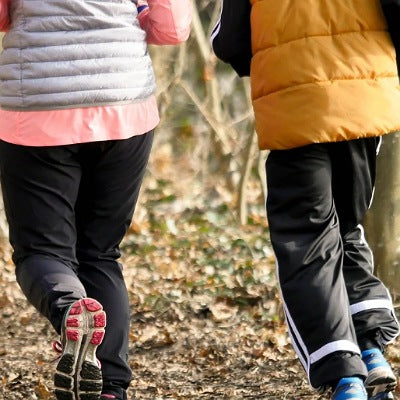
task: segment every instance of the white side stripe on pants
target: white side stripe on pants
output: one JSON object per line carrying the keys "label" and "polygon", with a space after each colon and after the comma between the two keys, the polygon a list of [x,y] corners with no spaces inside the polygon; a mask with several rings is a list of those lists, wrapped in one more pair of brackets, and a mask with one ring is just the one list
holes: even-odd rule
{"label": "white side stripe on pants", "polygon": [[220,30],[221,26],[221,20],[223,9],[223,0],[219,0],[221,1],[221,6],[220,15],[218,20],[215,26],[212,31],[212,33],[210,38],[211,46],[212,44],[214,39],[218,34]]}
{"label": "white side stripe on pants", "polygon": [[310,363],[312,364],[320,360],[324,357],[334,352],[341,351],[348,351],[353,353],[360,354],[360,350],[358,346],[352,342],[347,340],[337,340],[339,341],[332,342],[325,345],[310,355]]}
{"label": "white side stripe on pants", "polygon": [[351,314],[353,315],[363,311],[382,308],[386,309],[393,310],[392,304],[391,300],[387,299],[376,299],[372,300],[367,300],[357,303],[351,305],[350,308]]}

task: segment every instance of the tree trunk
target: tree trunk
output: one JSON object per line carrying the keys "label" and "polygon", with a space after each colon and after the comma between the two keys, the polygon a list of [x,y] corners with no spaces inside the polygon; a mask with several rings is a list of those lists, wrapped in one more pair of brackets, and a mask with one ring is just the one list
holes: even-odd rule
{"label": "tree trunk", "polygon": [[400,133],[395,133],[383,137],[383,141],[377,163],[377,175],[374,199],[372,206],[367,215],[365,223],[366,231],[366,236],[374,254],[375,264],[375,272],[380,278],[387,285],[391,292],[396,297],[400,295]]}

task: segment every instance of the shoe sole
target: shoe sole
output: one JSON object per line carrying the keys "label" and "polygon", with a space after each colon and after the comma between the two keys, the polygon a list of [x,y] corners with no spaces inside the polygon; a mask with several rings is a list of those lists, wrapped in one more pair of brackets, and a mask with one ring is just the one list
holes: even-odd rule
{"label": "shoe sole", "polygon": [[378,367],[371,371],[368,376],[367,380],[365,382],[365,386],[368,394],[368,398],[373,398],[381,393],[388,393],[394,391],[397,385],[396,377],[392,374],[387,374],[387,368],[380,368]]}
{"label": "shoe sole", "polygon": [[65,341],[62,355],[58,363],[54,377],[55,393],[57,400],[99,400],[102,389],[102,374],[96,356],[96,349],[101,343],[104,337],[106,322],[106,316],[100,303],[93,299],[85,298],[75,302],[68,311],[64,321],[64,333]]}

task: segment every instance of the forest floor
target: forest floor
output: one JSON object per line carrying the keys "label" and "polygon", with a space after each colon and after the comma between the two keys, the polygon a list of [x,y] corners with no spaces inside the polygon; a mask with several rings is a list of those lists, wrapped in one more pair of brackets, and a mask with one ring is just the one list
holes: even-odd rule
{"label": "forest floor", "polygon": [[[162,174],[152,163],[133,223],[123,243],[122,260],[132,308],[130,362],[134,375],[129,394],[129,400],[138,399],[160,400],[165,399],[294,399],[315,400],[325,398],[319,396],[309,388],[305,374],[291,347],[284,322],[277,286],[273,256],[268,237],[268,228],[260,198],[249,199],[249,223],[240,227],[232,211],[236,199],[216,184],[205,195],[208,201],[200,200],[199,193],[189,175],[186,181],[181,179],[180,189],[164,176],[172,176],[168,170]],[[56,363],[51,343],[57,338],[49,324],[26,301],[15,282],[14,271],[9,252],[4,249],[0,272],[0,400],[54,400],[52,393],[52,376]],[[400,372],[400,343],[396,342],[387,351],[397,376]],[[191,198],[182,195],[185,187],[190,188]]]}

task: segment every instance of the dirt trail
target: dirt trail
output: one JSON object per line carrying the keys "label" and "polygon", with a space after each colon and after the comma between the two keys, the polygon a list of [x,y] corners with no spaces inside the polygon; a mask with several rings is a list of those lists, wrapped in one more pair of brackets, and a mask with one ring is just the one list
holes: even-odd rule
{"label": "dirt trail", "polygon": [[[135,374],[129,394],[129,399],[149,399],[153,400],[172,399],[321,399],[309,389],[304,374],[289,345],[282,325],[255,323],[239,312],[232,318],[218,322],[209,311],[201,310],[196,314],[174,304],[167,310],[157,313],[153,310],[145,311],[133,315],[132,331],[131,364]],[[0,283],[0,360],[0,398],[6,400],[51,400],[52,374],[55,364],[51,344],[55,337],[49,325],[27,304],[12,278],[12,274],[3,274]],[[400,366],[399,347],[397,343],[390,348],[389,356],[398,374]]]}

